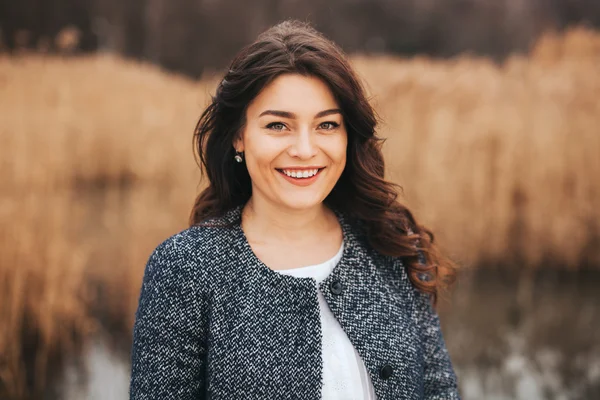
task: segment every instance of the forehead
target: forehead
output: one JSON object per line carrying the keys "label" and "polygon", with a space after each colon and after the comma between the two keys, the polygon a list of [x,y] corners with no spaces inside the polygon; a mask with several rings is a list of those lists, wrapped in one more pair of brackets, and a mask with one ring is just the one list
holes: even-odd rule
{"label": "forehead", "polygon": [[294,112],[300,115],[305,114],[312,116],[322,110],[339,107],[333,94],[325,82],[318,78],[311,76],[305,76],[298,74],[285,74],[279,76],[263,89],[251,103],[248,108],[249,114],[258,114],[263,111],[268,109]]}

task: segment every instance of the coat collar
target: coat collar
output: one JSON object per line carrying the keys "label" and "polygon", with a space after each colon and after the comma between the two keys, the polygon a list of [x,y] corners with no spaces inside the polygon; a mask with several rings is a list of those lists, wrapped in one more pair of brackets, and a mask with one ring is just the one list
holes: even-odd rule
{"label": "coat collar", "polygon": [[[240,225],[241,223],[242,212],[244,205],[238,205],[225,212],[222,216],[211,219],[205,222],[216,225],[234,227]],[[349,239],[354,240],[358,238],[358,233],[353,221],[352,218],[342,211],[335,209],[331,209],[336,215],[341,226],[344,235],[344,239]]]}
{"label": "coat collar", "polygon": [[[370,252],[366,244],[366,240],[360,230],[357,221],[353,220],[348,214],[336,209],[332,209],[338,219],[342,230],[344,243],[344,248],[341,260],[332,272],[332,275],[339,274],[344,267],[356,267],[356,260],[360,258],[360,255]],[[257,264],[262,274],[267,276],[272,275],[275,279],[292,280],[311,280],[311,278],[299,278],[286,275],[280,274],[272,270],[259,260],[253,252],[241,227],[241,222],[243,205],[239,205],[227,211],[221,216],[207,221],[210,225],[226,226],[232,229],[236,239],[240,239],[241,243],[243,243],[244,251],[248,253],[254,262],[253,264]],[[372,265],[362,265],[362,268],[370,268],[375,267]]]}

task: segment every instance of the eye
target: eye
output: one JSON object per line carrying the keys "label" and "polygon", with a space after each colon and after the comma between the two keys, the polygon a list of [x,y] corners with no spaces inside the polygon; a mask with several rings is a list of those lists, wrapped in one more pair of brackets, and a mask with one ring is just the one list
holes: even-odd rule
{"label": "eye", "polygon": [[269,129],[277,131],[281,131],[287,127],[282,123],[280,122],[272,122],[267,125],[266,128]]}
{"label": "eye", "polygon": [[320,126],[324,128],[322,129],[328,130],[332,130],[340,126],[339,125],[339,124],[333,121],[322,122],[324,123],[320,124]]}

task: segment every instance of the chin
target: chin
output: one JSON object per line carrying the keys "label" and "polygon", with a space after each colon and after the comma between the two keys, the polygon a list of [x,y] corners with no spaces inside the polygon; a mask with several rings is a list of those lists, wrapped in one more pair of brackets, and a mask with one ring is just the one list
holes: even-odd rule
{"label": "chin", "polygon": [[281,204],[285,207],[289,209],[298,210],[307,210],[316,207],[321,206],[323,199],[321,196],[303,196],[299,195],[295,196],[291,195],[286,195],[285,197],[281,197]]}

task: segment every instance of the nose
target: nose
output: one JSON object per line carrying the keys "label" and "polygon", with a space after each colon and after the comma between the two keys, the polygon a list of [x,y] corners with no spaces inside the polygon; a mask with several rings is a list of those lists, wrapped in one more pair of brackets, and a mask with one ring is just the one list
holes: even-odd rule
{"label": "nose", "polygon": [[302,159],[309,159],[313,157],[317,154],[317,147],[314,142],[314,136],[310,129],[302,129],[295,135],[293,144],[290,146],[289,151],[290,156],[295,157]]}

